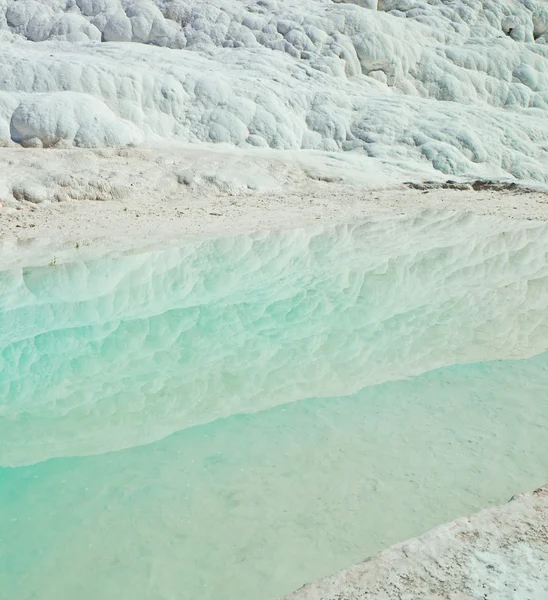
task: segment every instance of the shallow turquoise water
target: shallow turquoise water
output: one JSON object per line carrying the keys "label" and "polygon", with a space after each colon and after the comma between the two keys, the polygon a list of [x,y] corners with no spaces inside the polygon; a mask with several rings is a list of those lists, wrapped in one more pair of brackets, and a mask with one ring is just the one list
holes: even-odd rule
{"label": "shallow turquoise water", "polygon": [[0,587],[11,598],[69,599],[126,598],[273,598],[443,521],[508,499],[510,495],[548,481],[548,231],[546,226],[508,223],[450,215],[428,214],[421,217],[374,221],[358,226],[261,234],[187,244],[180,248],[67,265],[10,271],[1,274],[0,373]]}

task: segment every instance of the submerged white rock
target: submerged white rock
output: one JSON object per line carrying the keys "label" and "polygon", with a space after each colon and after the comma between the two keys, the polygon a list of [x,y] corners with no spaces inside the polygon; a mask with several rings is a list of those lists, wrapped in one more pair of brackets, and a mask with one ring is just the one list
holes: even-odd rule
{"label": "submerged white rock", "polygon": [[[544,223],[489,220],[446,213],[426,213],[419,216],[369,220],[359,225],[308,228],[202,240],[163,250],[64,264],[51,263],[34,269],[16,268],[0,272],[0,311],[4,322],[0,335],[0,354],[4,359],[0,384],[0,465],[28,464],[56,456],[95,454],[148,443],[182,429],[237,414],[251,413],[306,398],[348,395],[368,386],[415,376],[440,367],[499,359],[523,359],[548,350],[548,226]],[[84,414],[86,428],[77,426]]]}
{"label": "submerged white rock", "polygon": [[456,1],[426,0],[355,0],[347,3],[328,0],[215,0],[205,3],[194,0],[61,0],[1,0],[0,23],[3,51],[0,57],[0,144],[41,146],[116,146],[154,140],[221,142],[236,146],[265,146],[288,149],[313,149],[338,152],[356,151],[407,169],[432,165],[442,173],[548,181],[548,46],[547,42],[548,6],[539,0]]}

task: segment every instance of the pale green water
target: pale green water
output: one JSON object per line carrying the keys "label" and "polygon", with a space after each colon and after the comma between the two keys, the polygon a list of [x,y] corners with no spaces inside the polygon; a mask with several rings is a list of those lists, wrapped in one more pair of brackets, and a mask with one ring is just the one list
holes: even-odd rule
{"label": "pale green water", "polygon": [[548,479],[548,227],[430,214],[417,219],[392,219],[359,226],[265,234],[189,244],[179,249],[79,264],[3,273],[0,320],[0,495],[0,590],[10,599],[228,598],[268,600],[446,520],[507,499]]}

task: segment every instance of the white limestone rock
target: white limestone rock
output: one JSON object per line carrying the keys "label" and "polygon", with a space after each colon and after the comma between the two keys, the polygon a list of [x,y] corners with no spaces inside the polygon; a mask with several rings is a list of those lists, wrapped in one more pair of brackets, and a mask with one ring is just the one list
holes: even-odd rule
{"label": "white limestone rock", "polygon": [[[447,3],[436,0],[355,0],[351,1],[309,0],[177,0],[4,0],[0,2],[0,39],[6,40],[0,60],[0,92],[15,98],[2,106],[19,106],[19,97],[70,92],[88,95],[96,119],[106,119],[104,125],[79,127],[78,136],[69,128],[53,126],[32,138],[13,129],[15,137],[6,135],[6,124],[13,116],[0,110],[0,134],[3,144],[59,139],[66,145],[102,146],[161,139],[188,142],[221,142],[229,145],[362,153],[411,171],[418,162],[455,176],[523,178],[548,183],[548,51],[547,38],[548,10],[541,0],[457,0]],[[56,122],[56,116],[44,117],[44,100],[37,101],[41,107],[38,122]],[[14,122],[20,123],[24,109],[19,109]]]}
{"label": "white limestone rock", "polygon": [[283,600],[397,600],[483,600],[487,598],[513,598],[520,600],[548,598],[548,565],[546,558],[548,547],[548,485],[531,493],[514,497],[508,504],[484,510],[470,517],[465,517],[435,528],[419,537],[394,546],[360,563],[315,583],[306,585],[294,593],[285,596]]}
{"label": "white limestone rock", "polygon": [[141,138],[139,130],[132,124],[115,117],[103,103],[88,95],[74,92],[59,92],[47,94],[39,94],[23,97],[11,115],[10,130],[11,139],[22,146],[41,147],[52,147],[62,143],[82,147],[121,145],[136,144]]}

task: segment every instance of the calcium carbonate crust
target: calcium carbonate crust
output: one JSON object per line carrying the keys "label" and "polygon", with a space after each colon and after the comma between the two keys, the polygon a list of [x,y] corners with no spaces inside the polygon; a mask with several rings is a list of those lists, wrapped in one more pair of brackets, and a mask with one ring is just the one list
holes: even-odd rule
{"label": "calcium carbonate crust", "polygon": [[143,144],[153,140],[226,143],[235,146],[358,152],[407,169],[429,165],[444,173],[470,176],[509,177],[548,182],[548,6],[540,0],[356,0],[348,2],[321,0],[127,0],[0,0],[0,144],[36,147],[96,147]]}
{"label": "calcium carbonate crust", "polygon": [[415,600],[477,600],[511,598],[517,600],[540,600],[548,597],[548,564],[546,560],[548,549],[548,484],[529,494],[523,494],[513,498],[508,504],[482,511],[470,517],[462,518],[435,528],[422,536],[394,546],[369,559],[315,583],[309,584],[292,594],[285,596],[283,600]]}

